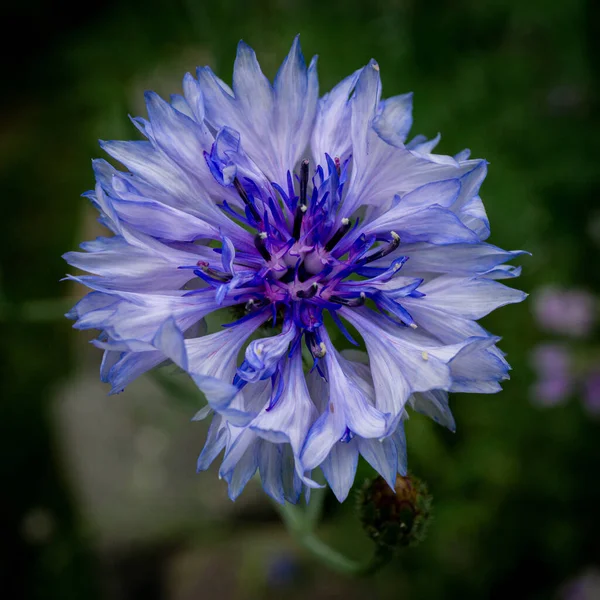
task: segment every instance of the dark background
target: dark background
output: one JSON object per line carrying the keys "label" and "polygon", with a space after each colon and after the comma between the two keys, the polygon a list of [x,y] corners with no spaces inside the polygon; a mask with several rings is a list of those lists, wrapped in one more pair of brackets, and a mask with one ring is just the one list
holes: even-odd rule
{"label": "dark background", "polygon": [[[0,296],[2,392],[0,423],[2,597],[13,599],[99,599],[190,600],[198,598],[384,598],[600,598],[600,587],[576,597],[568,583],[586,573],[593,580],[600,561],[599,416],[586,409],[577,390],[560,405],[548,407],[532,401],[531,353],[538,343],[557,337],[540,329],[531,311],[536,292],[549,284],[599,293],[599,164],[600,4],[575,0],[492,1],[388,0],[325,2],[316,0],[100,2],[67,5],[30,0],[3,10],[0,134],[0,191],[2,195]],[[498,310],[484,325],[499,335],[514,371],[503,392],[495,396],[455,396],[452,404],[459,430],[454,435],[415,415],[407,426],[411,470],[427,481],[435,499],[435,519],[425,543],[406,552],[372,581],[355,583],[328,572],[296,548],[260,491],[251,488],[232,506],[214,472],[195,475],[195,461],[204,434],[201,425],[188,423],[193,411],[177,398],[165,401],[164,390],[151,381],[135,383],[124,395],[109,397],[97,381],[100,352],[88,350],[84,335],[74,333],[62,315],[82,291],[59,280],[68,270],[60,255],[99,233],[89,204],[78,195],[93,186],[90,158],[102,155],[96,140],[136,138],[126,114],[143,114],[142,91],[150,87],[165,95],[179,91],[183,73],[205,63],[229,81],[237,42],[241,37],[255,48],[266,73],[272,77],[298,32],[306,55],[318,54],[322,92],[374,56],[380,63],[385,96],[415,91],[415,133],[443,134],[440,151],[451,155],[466,147],[492,163],[482,191],[492,226],[491,242],[504,248],[529,250],[518,286],[533,295],[526,303]],[[351,499],[341,507],[329,497],[322,534],[355,558],[368,554],[369,545],[358,526]],[[596,328],[581,339],[563,339],[576,363],[600,366]]]}

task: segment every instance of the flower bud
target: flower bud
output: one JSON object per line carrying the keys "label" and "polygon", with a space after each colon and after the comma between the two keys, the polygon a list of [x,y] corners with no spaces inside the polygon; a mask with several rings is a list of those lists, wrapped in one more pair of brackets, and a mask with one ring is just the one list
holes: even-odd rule
{"label": "flower bud", "polygon": [[394,489],[381,477],[366,481],[359,493],[358,500],[358,508],[362,524],[367,533],[380,549],[391,551],[403,547],[415,545],[424,539],[430,518],[432,497],[428,493],[427,486],[420,480],[412,475],[397,477]]}

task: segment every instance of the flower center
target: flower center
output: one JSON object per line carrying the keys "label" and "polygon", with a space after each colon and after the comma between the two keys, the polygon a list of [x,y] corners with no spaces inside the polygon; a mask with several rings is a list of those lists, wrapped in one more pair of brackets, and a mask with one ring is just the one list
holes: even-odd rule
{"label": "flower center", "polygon": [[[370,297],[382,312],[391,313],[394,321],[401,325],[414,325],[412,318],[398,303],[386,298],[380,287],[394,276],[408,258],[402,256],[382,265],[381,260],[399,247],[401,238],[393,231],[383,235],[364,235],[358,229],[359,219],[339,218],[338,213],[346,180],[348,162],[341,166],[339,160],[327,156],[327,175],[320,165],[316,168],[309,187],[309,160],[302,161],[295,186],[292,175],[288,172],[287,189],[275,183],[271,185],[280,198],[266,192],[250,179],[233,178],[232,184],[243,204],[244,215],[224,202],[222,209],[253,233],[255,252],[230,249],[225,238],[221,248],[214,251],[221,254],[221,262],[217,259],[211,264],[200,261],[194,272],[211,286],[217,288],[217,296],[222,298],[234,296],[238,304],[244,304],[247,317],[259,311],[272,309],[274,321],[280,313],[285,321],[291,318],[299,329],[306,333],[306,344],[315,358],[323,355],[323,346],[318,332],[324,310],[329,311],[345,334],[349,337],[335,312],[341,307],[360,307]],[[416,284],[407,292],[416,294]]]}

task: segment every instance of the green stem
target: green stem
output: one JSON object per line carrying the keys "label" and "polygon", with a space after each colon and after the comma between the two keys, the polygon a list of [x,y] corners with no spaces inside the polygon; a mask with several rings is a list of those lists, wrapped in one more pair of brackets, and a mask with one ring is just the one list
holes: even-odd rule
{"label": "green stem", "polygon": [[332,548],[316,536],[313,530],[319,517],[325,490],[314,490],[309,508],[314,501],[318,508],[313,508],[309,511],[303,511],[291,504],[277,505],[283,521],[291,535],[297,543],[331,569],[344,574],[360,577],[373,574],[392,558],[389,554],[376,550],[372,558],[366,562],[360,562],[352,560]]}
{"label": "green stem", "polygon": [[303,514],[304,525],[305,529],[312,532],[315,528],[320,520],[322,515],[323,507],[327,491],[325,484],[324,477],[319,473],[313,478],[316,482],[323,485],[324,487],[311,490],[310,502],[306,506],[306,508]]}

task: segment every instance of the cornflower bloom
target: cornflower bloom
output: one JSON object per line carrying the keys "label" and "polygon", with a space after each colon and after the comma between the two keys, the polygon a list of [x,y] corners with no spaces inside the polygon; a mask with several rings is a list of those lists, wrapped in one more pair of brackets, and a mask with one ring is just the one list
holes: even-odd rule
{"label": "cornflower bloom", "polygon": [[[183,95],[173,95],[169,103],[150,91],[146,96],[148,119],[132,119],[147,141],[107,141],[101,147],[128,170],[119,171],[103,160],[94,161],[96,188],[87,194],[101,214],[100,221],[115,235],[84,244],[82,252],[67,253],[67,262],[92,274],[69,277],[93,289],[70,311],[76,328],[102,330],[94,344],[105,351],[100,374],[116,393],[147,371],[169,359],[190,375],[209,403],[194,418],[212,417],[205,447],[197,462],[202,471],[224,450],[220,472],[234,500],[257,470],[267,493],[279,502],[297,502],[301,492],[317,485],[310,473],[319,466],[339,501],[346,499],[361,454],[393,488],[397,473],[406,473],[404,422],[409,406],[454,430],[454,421],[448,405],[448,391],[495,393],[510,368],[495,344],[498,340],[475,322],[501,305],[522,301],[525,295],[496,281],[518,275],[518,269],[502,264],[518,255],[485,243],[490,227],[478,192],[486,173],[486,161],[469,159],[468,150],[452,157],[432,153],[439,139],[407,138],[412,120],[412,94],[382,100],[379,66],[373,59],[319,99],[316,58],[306,67],[297,37],[272,84],[262,73],[253,50],[243,42],[239,43],[231,88],[205,67],[183,78]],[[205,316],[226,307],[235,315],[218,331],[201,335]],[[344,336],[351,345],[363,342],[367,352],[337,349],[333,340]]]}

